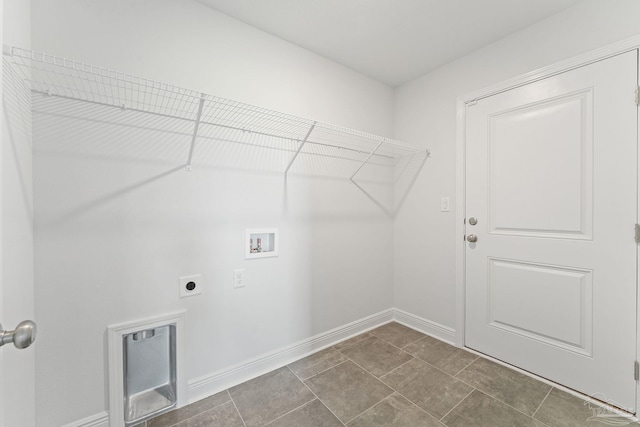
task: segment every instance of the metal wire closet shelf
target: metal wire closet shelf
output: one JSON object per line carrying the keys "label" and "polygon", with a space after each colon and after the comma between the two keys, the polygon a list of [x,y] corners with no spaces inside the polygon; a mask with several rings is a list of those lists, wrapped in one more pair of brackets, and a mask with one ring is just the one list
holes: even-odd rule
{"label": "metal wire closet shelf", "polygon": [[409,168],[417,172],[429,155],[429,150],[372,134],[275,111],[139,77],[125,73],[47,54],[5,45],[3,51],[5,62],[32,93],[154,115],[159,117],[193,123],[193,130],[186,163],[187,170],[191,170],[196,140],[205,134],[208,139],[246,143],[249,134],[263,147],[276,141],[282,142],[275,148],[291,152],[285,171],[285,176],[300,155],[319,155],[349,160],[355,162],[350,178],[352,181],[365,165],[370,164],[395,168],[394,180]]}

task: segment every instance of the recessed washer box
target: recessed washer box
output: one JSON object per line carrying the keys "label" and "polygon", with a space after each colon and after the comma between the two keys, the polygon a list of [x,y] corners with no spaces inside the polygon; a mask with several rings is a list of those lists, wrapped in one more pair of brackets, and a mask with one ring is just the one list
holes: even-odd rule
{"label": "recessed washer box", "polygon": [[278,255],[278,228],[265,228],[263,229],[246,229],[246,235],[245,258],[249,259],[270,257],[274,257]]}

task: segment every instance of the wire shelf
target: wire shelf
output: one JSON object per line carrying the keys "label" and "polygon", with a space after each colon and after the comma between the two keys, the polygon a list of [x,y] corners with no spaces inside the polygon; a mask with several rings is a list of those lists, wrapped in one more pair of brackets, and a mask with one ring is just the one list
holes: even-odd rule
{"label": "wire shelf", "polygon": [[[218,143],[223,144],[235,143],[244,145],[243,150],[248,147],[281,151],[287,158],[284,173],[294,170],[304,173],[309,162],[299,160],[308,157],[322,158],[322,163],[333,158],[351,165],[341,174],[353,180],[367,165],[390,169],[389,180],[396,183],[402,173],[417,173],[416,166],[425,162],[412,159],[427,159],[430,150],[413,146],[391,139],[343,127],[299,117],[195,91],[105,68],[17,47],[4,45],[3,50],[5,67],[9,67],[13,76],[34,96],[51,97],[63,101],[78,101],[100,107],[153,115],[156,123],[165,119],[167,123],[183,123],[179,129],[183,133],[186,126],[190,128],[191,143],[186,160],[186,168],[190,170],[194,156],[206,144]],[[295,162],[300,162],[302,167],[293,168]]]}

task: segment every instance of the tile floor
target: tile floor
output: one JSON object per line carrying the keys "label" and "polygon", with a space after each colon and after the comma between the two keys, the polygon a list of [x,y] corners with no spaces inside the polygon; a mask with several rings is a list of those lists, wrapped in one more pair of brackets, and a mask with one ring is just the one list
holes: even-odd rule
{"label": "tile floor", "polygon": [[537,426],[599,426],[622,425],[619,420],[600,418],[590,420],[595,411],[582,400],[527,376],[393,322],[343,342],[286,366],[192,404],[148,421],[147,427],[368,427],[385,426],[408,427]]}

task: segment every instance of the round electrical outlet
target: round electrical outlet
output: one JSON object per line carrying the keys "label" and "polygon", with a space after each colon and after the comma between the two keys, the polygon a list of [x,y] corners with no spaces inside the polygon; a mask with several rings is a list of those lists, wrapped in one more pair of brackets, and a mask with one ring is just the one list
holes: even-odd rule
{"label": "round electrical outlet", "polygon": [[202,275],[192,275],[186,276],[179,277],[179,297],[191,297],[196,295],[200,295],[205,288],[205,283],[203,279]]}

